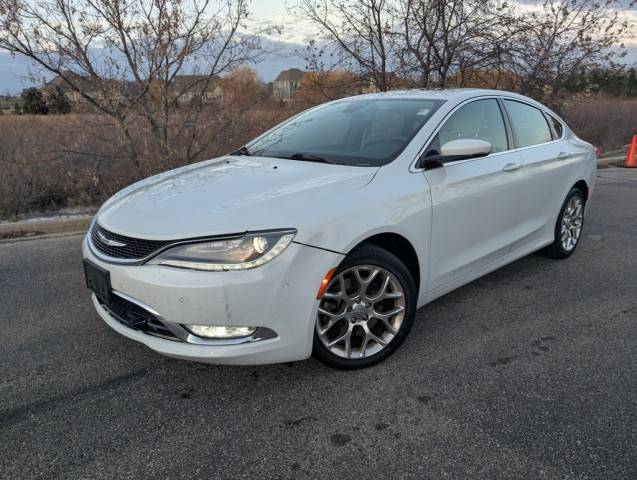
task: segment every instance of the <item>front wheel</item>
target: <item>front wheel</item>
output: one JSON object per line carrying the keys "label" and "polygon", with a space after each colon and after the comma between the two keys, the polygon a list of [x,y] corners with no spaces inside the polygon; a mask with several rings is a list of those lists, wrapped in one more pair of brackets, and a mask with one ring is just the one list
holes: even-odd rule
{"label": "front wheel", "polygon": [[416,306],[416,290],[414,281],[404,264],[395,256],[382,248],[372,245],[364,245],[351,252],[338,268],[331,280],[320,303],[316,319],[313,352],[318,359],[334,368],[347,369],[364,368],[378,363],[393,353],[405,339],[413,323]]}
{"label": "front wheel", "polygon": [[575,251],[580,239],[583,226],[584,217],[585,201],[583,193],[577,188],[573,188],[567,196],[561,209],[555,225],[555,239],[553,243],[542,250],[542,253],[551,258],[562,259],[569,257]]}

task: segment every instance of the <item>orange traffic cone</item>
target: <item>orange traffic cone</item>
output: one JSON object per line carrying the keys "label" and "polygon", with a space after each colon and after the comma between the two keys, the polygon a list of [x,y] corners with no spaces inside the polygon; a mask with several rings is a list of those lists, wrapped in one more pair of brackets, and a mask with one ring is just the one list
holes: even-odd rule
{"label": "orange traffic cone", "polygon": [[631,168],[637,168],[637,135],[633,135],[627,154],[624,165],[624,167]]}

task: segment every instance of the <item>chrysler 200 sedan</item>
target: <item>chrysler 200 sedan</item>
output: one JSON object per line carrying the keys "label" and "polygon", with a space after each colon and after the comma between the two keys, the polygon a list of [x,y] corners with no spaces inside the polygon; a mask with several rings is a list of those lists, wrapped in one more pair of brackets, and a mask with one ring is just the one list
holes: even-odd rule
{"label": "chrysler 200 sedan", "polygon": [[495,269],[538,250],[560,260],[573,254],[581,237],[585,207],[594,187],[596,164],[595,148],[578,138],[556,114],[534,100],[512,93],[486,90],[418,91],[364,95],[327,103],[293,117],[229,155],[170,171],[133,184],[108,200],[99,210],[82,246],[86,279],[96,311],[112,329],[167,356],[210,363],[259,364],[300,360],[313,355],[333,367],[348,369],[370,366],[392,354],[408,336],[418,307]]}

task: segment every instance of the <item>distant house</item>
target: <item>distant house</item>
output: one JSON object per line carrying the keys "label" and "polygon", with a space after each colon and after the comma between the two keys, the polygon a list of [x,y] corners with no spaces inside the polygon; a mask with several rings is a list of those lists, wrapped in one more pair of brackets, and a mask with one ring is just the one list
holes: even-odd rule
{"label": "distant house", "polygon": [[296,68],[290,68],[292,69],[285,70],[279,73],[273,83],[273,96],[278,99],[290,99],[295,91],[299,88],[302,79],[306,72]]}
{"label": "distant house", "polygon": [[70,72],[64,72],[64,79],[62,76],[58,75],[44,85],[42,90],[45,92],[52,89],[59,88],[66,96],[71,104],[76,105],[87,102],[86,98],[82,96],[81,91],[88,96],[96,99],[102,96],[101,95],[95,85],[90,82],[89,78],[69,71]]}
{"label": "distant house", "polygon": [[176,75],[170,86],[171,93],[176,97],[179,104],[188,104],[194,102],[208,103],[214,101],[220,100],[224,97],[224,93],[220,83],[219,77],[211,77],[204,75]]}
{"label": "distant house", "polygon": [[[126,94],[134,94],[143,88],[137,83],[132,81],[125,81],[101,79],[94,80],[88,77],[65,71],[64,76],[57,76],[47,83],[42,89],[45,93],[48,89],[59,88],[66,96],[71,104],[77,106],[90,104],[86,97],[92,98],[98,101],[110,100],[121,101]],[[205,75],[176,75],[168,87],[169,94],[180,104],[189,104],[195,101],[205,103],[211,102],[223,98],[223,91],[218,77],[209,77]]]}
{"label": "distant house", "polygon": [[99,78],[95,78],[67,71],[62,76],[58,75],[44,85],[41,90],[44,94],[53,89],[58,89],[62,91],[70,103],[73,110],[82,110],[86,109],[91,110],[93,106],[91,99],[98,103],[105,103],[103,102],[115,103],[124,101],[126,95],[132,95],[140,90],[137,83],[131,81]]}
{"label": "distant house", "polygon": [[4,115],[11,114],[15,113],[15,104],[19,104],[20,100],[18,97],[8,96],[0,96],[0,115]]}

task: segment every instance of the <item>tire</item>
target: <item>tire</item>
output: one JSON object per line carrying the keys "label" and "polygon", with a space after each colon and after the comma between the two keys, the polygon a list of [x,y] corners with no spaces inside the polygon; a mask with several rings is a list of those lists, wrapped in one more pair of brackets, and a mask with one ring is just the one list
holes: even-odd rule
{"label": "tire", "polygon": [[415,316],[417,293],[414,280],[405,265],[393,254],[372,244],[358,247],[345,258],[333,276],[320,303],[315,323],[313,355],[322,362],[336,369],[359,369],[377,364],[392,354],[401,345],[411,329]]}
{"label": "tire", "polygon": [[[578,188],[574,187],[568,194],[561,208],[554,227],[554,242],[540,251],[541,254],[550,258],[559,259],[563,259],[567,258],[575,252],[580,240],[584,222],[585,200],[583,192]],[[565,215],[569,216],[569,211],[574,203],[579,204],[580,210],[576,218],[571,214],[572,219],[570,222],[571,227],[565,227],[571,232],[566,235],[570,235],[571,243],[564,241],[562,227],[565,220]],[[574,231],[578,232],[575,237],[572,236]]]}

